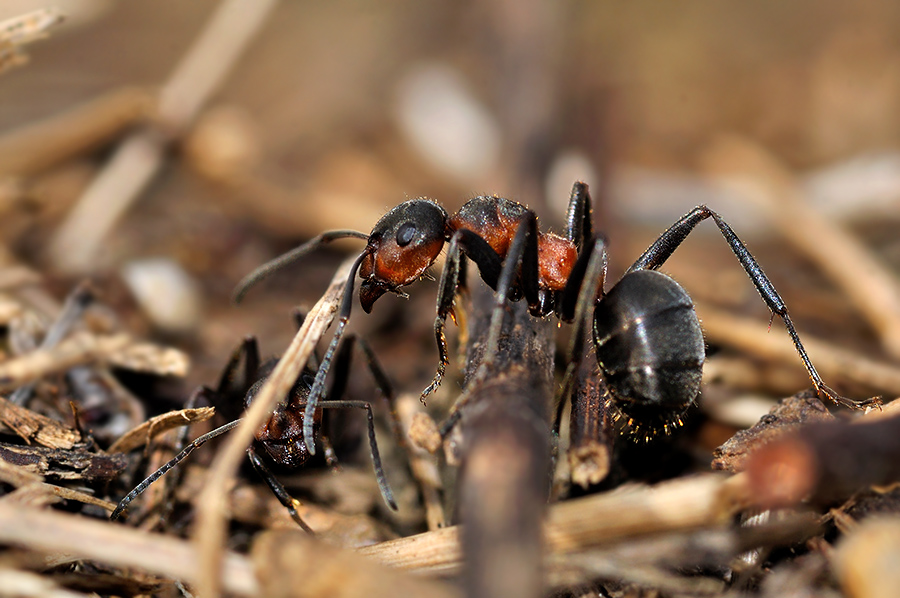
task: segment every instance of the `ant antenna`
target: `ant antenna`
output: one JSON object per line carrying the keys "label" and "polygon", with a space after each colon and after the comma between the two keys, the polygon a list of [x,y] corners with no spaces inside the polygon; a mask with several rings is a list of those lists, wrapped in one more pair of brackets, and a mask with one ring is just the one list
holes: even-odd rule
{"label": "ant antenna", "polygon": [[210,440],[215,438],[231,430],[241,423],[244,419],[238,419],[213,430],[199,437],[189,444],[176,456],[140,483],[120,501],[109,517],[110,521],[114,521],[118,519],[131,502],[146,490],[150,485],[163,476],[187,457],[192,452]]}
{"label": "ant antenna", "polygon": [[294,262],[322,245],[341,238],[357,238],[367,240],[370,235],[358,231],[350,230],[336,230],[323,233],[303,244],[269,261],[255,269],[238,283],[233,294],[234,303],[240,303],[248,291],[259,282],[284,267]]}

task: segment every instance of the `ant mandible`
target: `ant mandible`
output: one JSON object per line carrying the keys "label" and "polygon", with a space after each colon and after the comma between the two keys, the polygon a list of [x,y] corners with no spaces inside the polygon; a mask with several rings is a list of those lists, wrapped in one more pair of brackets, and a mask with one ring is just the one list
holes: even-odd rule
{"label": "ant mandible", "polygon": [[[696,207],[660,235],[608,293],[603,290],[607,260],[605,240],[593,232],[590,195],[586,183],[575,182],[568,205],[565,236],[539,232],[536,213],[519,203],[497,196],[482,196],[469,200],[453,216],[432,200],[416,199],[399,204],[379,220],[369,234],[344,230],[326,232],[255,270],[237,284],[235,300],[240,301],[249,288],[274,271],[332,240],[349,237],[367,239],[367,244],[354,263],[341,305],[338,325],[311,390],[306,410],[314,410],[334,351],[349,317],[356,271],[361,275],[360,302],[367,314],[379,297],[388,292],[406,296],[401,289],[422,277],[446,244],[447,256],[439,287],[434,328],[440,359],[436,376],[422,394],[422,400],[439,386],[449,360],[443,328],[463,277],[464,256],[475,262],[484,281],[495,291],[495,312],[488,338],[494,347],[502,322],[502,309],[506,302],[524,297],[532,314],[539,317],[554,313],[563,321],[576,321],[570,364],[580,359],[579,342],[590,320],[592,324],[595,353],[617,406],[630,420],[653,419],[665,425],[676,423],[698,395],[705,350],[700,324],[689,296],[675,280],[657,271],[700,221],[712,218],[769,309],[782,319],[817,392],[838,404],[856,408],[877,403],[877,398],[858,402],[841,396],[823,383],[806,353],[781,297],[737,235],[717,213],[705,206]],[[311,421],[304,432],[312,436]]]}
{"label": "ant mandible", "polygon": [[[299,526],[309,533],[314,533],[296,511],[296,502],[266,463],[266,459],[285,469],[297,469],[305,465],[315,453],[311,451],[302,434],[304,420],[308,417],[305,409],[315,370],[307,366],[287,396],[255,433],[253,444],[247,450],[248,458],[253,467]],[[393,511],[398,509],[383,468],[375,435],[373,410],[369,402],[338,400],[345,390],[353,346],[358,345],[362,351],[378,388],[388,403],[394,436],[402,443],[402,436],[394,405],[394,395],[391,383],[378,363],[369,345],[351,334],[345,341],[335,362],[337,370],[328,399],[318,402],[318,407],[313,413],[314,440],[323,445],[326,463],[333,467],[337,467],[337,459],[328,437],[320,430],[323,408],[360,408],[366,410],[369,445],[378,487],[385,502]],[[192,403],[201,394],[216,403],[237,396],[242,397],[244,409],[248,408],[277,361],[273,360],[261,365],[257,341],[249,336],[232,354],[215,390],[202,386],[191,399]],[[120,501],[110,516],[110,520],[116,521],[134,499],[203,444],[233,429],[244,420],[236,419],[199,437],[189,444],[176,456],[142,481]]]}

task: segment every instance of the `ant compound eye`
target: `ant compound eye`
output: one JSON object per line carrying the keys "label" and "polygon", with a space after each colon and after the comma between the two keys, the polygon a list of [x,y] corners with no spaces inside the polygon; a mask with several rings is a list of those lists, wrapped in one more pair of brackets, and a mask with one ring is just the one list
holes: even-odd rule
{"label": "ant compound eye", "polygon": [[402,224],[398,229],[396,236],[396,241],[399,246],[403,247],[409,244],[413,239],[417,231],[415,223],[409,221]]}

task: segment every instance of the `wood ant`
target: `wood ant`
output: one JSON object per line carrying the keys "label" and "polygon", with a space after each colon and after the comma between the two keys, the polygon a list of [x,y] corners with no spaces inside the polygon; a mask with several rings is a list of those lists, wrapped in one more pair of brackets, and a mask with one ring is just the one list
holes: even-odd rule
{"label": "wood ant", "polygon": [[[270,461],[281,468],[293,470],[304,466],[314,453],[302,436],[303,424],[306,417],[306,403],[316,370],[307,366],[289,393],[257,431],[253,443],[246,451],[250,463],[300,527],[312,533],[295,508],[297,504],[266,463]],[[337,459],[330,441],[321,428],[323,408],[358,408],[366,410],[369,445],[378,487],[385,502],[393,511],[398,509],[383,468],[375,435],[373,409],[368,401],[338,400],[344,393],[354,343],[360,347],[378,388],[388,403],[394,435],[402,442],[399,423],[394,407],[394,394],[391,383],[377,361],[368,343],[350,334],[343,344],[335,362],[336,373],[328,399],[321,400],[312,415],[315,441],[322,445],[326,462],[332,467],[337,467]],[[247,409],[278,360],[273,359],[261,365],[257,340],[249,336],[232,354],[216,388],[201,387],[192,397],[192,403],[198,395],[205,395],[213,404],[237,397],[243,399],[243,408]],[[207,442],[235,428],[243,419],[236,419],[197,438],[172,459],[146,478],[122,499],[110,516],[110,520],[117,520],[130,503],[153,483],[184,460],[190,453]]]}
{"label": "wood ant", "polygon": [[[361,275],[360,302],[367,314],[379,297],[388,292],[404,296],[402,288],[423,277],[446,244],[447,254],[437,297],[437,314],[434,325],[440,360],[433,382],[422,392],[422,400],[439,386],[449,360],[444,331],[446,317],[452,314],[454,298],[464,279],[465,256],[475,262],[484,281],[495,291],[495,310],[487,345],[495,348],[505,302],[525,297],[531,313],[539,318],[555,312],[561,321],[576,322],[568,372],[581,357],[580,342],[590,321],[595,352],[617,408],[631,423],[644,422],[650,427],[675,425],[699,394],[705,347],[700,324],[689,295],[675,280],[657,271],[698,224],[711,217],[771,312],[782,319],[817,393],[841,405],[857,408],[879,402],[877,398],[859,402],[842,397],[823,382],[808,357],[779,294],[732,228],[715,212],[704,205],[696,207],[661,234],[608,293],[603,290],[607,260],[605,239],[593,232],[590,195],[586,183],[575,182],[570,198],[564,236],[539,232],[536,213],[519,203],[497,196],[480,196],[470,200],[451,216],[437,203],[424,199],[409,200],[393,208],[380,219],[369,234],[344,230],[327,232],[254,270],[237,285],[234,300],[239,301],[254,284],[278,269],[332,240],[349,237],[367,239],[366,246],[355,260],[341,306],[338,326],[315,380],[306,406],[309,414],[315,407],[332,355],[349,318],[356,271]],[[310,419],[304,434],[312,436]],[[444,433],[455,419],[445,423]]]}

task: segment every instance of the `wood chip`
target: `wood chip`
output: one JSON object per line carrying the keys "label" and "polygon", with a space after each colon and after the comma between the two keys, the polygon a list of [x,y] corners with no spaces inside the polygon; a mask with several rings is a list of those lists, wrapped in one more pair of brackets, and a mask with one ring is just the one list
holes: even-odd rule
{"label": "wood chip", "polygon": [[30,410],[13,404],[4,398],[0,396],[0,423],[19,436],[28,444],[35,443],[44,447],[58,449],[71,449],[83,440],[80,432],[55,420]]}
{"label": "wood chip", "polygon": [[125,434],[109,447],[108,453],[126,453],[148,443],[158,435],[175,428],[208,420],[215,414],[215,409],[211,406],[191,409],[184,409],[165,413],[152,418],[136,427]]}
{"label": "wood chip", "polygon": [[65,450],[40,447],[30,447],[1,443],[0,448],[0,459],[20,467],[26,471],[58,480],[83,480],[89,482],[101,480],[110,480],[120,475],[127,465],[123,455],[105,455],[76,450]]}

